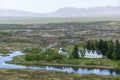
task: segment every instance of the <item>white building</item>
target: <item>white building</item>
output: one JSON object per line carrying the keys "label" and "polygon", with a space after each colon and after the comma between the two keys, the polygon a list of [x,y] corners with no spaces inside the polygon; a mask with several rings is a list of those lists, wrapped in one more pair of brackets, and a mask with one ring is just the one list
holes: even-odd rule
{"label": "white building", "polygon": [[67,52],[64,48],[60,48],[60,51],[59,49],[58,53],[63,55],[67,57],[68,58],[69,58],[69,54]]}
{"label": "white building", "polygon": [[102,52],[99,50],[80,50],[79,53],[79,57],[92,58],[103,58]]}

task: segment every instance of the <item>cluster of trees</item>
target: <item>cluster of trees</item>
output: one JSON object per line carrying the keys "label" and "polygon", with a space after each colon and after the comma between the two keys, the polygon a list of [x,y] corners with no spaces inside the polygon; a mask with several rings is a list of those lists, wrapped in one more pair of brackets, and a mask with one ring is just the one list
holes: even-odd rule
{"label": "cluster of trees", "polygon": [[[47,50],[43,52],[41,49],[37,48],[32,48],[34,49],[26,49],[25,48],[24,53],[26,53],[25,58],[26,61],[38,61],[42,60],[47,61],[58,61],[62,60],[66,58],[64,55],[60,54],[58,54],[58,53],[56,50],[52,49],[47,49]],[[79,58],[78,49],[77,45],[75,45],[73,49],[72,55],[70,55],[71,60],[73,58],[79,59],[77,58]]]}
{"label": "cluster of trees", "polygon": [[86,45],[85,46],[86,49],[91,50],[101,50],[104,56],[106,56],[110,59],[116,60],[120,60],[120,44],[119,40],[116,40],[114,43],[112,40],[106,41],[101,39],[98,41],[88,41]]}
{"label": "cluster of trees", "polygon": [[41,49],[35,48],[33,49],[26,49],[24,52],[26,53],[25,58],[26,61],[41,61],[39,60],[51,61],[60,60],[64,58],[64,56],[59,54],[58,53],[58,52],[52,49],[47,49],[47,50],[43,52]]}

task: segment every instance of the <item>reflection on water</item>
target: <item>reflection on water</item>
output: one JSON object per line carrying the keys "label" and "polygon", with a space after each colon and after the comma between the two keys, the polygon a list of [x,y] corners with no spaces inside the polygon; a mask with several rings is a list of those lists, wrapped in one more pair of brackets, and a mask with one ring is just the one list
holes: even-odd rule
{"label": "reflection on water", "polygon": [[38,69],[47,70],[51,70],[65,72],[69,73],[84,74],[92,74],[103,75],[107,75],[120,76],[120,70],[116,70],[102,69],[96,69],[82,68],[68,67],[63,67],[49,66],[25,66],[13,64],[8,64],[4,62],[9,61],[10,61],[14,58],[13,57],[21,55],[22,55],[24,54],[20,51],[14,51],[8,56],[0,56],[0,68],[13,68],[17,69],[15,68],[20,69],[25,69],[23,68],[30,69]]}

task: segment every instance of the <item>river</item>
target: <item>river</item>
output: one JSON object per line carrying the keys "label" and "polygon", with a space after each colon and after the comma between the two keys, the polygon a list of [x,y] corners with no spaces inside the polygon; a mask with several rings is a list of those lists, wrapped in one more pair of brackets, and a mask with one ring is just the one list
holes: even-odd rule
{"label": "river", "polygon": [[70,73],[81,74],[90,74],[105,75],[120,76],[120,70],[116,70],[104,69],[97,69],[93,68],[91,69],[87,68],[83,68],[79,67],[79,68],[70,67],[66,67],[62,66],[64,67],[49,66],[25,66],[21,65],[11,64],[6,63],[6,61],[10,61],[14,58],[13,57],[21,55],[23,55],[25,54],[20,51],[15,51],[11,52],[8,56],[0,56],[0,68],[15,69],[36,69],[49,70],[58,71]]}

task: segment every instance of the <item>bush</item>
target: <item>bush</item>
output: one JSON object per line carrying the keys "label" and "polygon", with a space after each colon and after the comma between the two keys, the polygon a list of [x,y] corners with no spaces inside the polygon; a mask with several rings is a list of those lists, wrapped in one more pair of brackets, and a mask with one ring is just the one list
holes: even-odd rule
{"label": "bush", "polygon": [[47,55],[49,56],[47,57],[46,58],[47,61],[58,60],[56,61],[63,59],[64,56],[60,54],[56,53],[55,53],[51,55]]}
{"label": "bush", "polygon": [[118,60],[117,65],[120,66],[120,61],[119,62]]}
{"label": "bush", "polygon": [[32,55],[25,55],[25,60],[28,61],[32,61],[33,59]]}
{"label": "bush", "polygon": [[55,50],[51,49],[46,50],[45,52],[41,52],[41,51],[42,50],[38,49],[34,48],[36,49],[26,49],[24,52],[28,53],[25,55],[25,60],[28,61],[34,61],[45,60],[50,61],[57,60],[58,61],[64,58],[64,56],[60,54],[58,54]]}
{"label": "bush", "polygon": [[98,65],[93,61],[88,61],[83,64],[87,65]]}
{"label": "bush", "polygon": [[80,80],[80,79],[77,75],[76,77],[75,75],[74,80]]}

